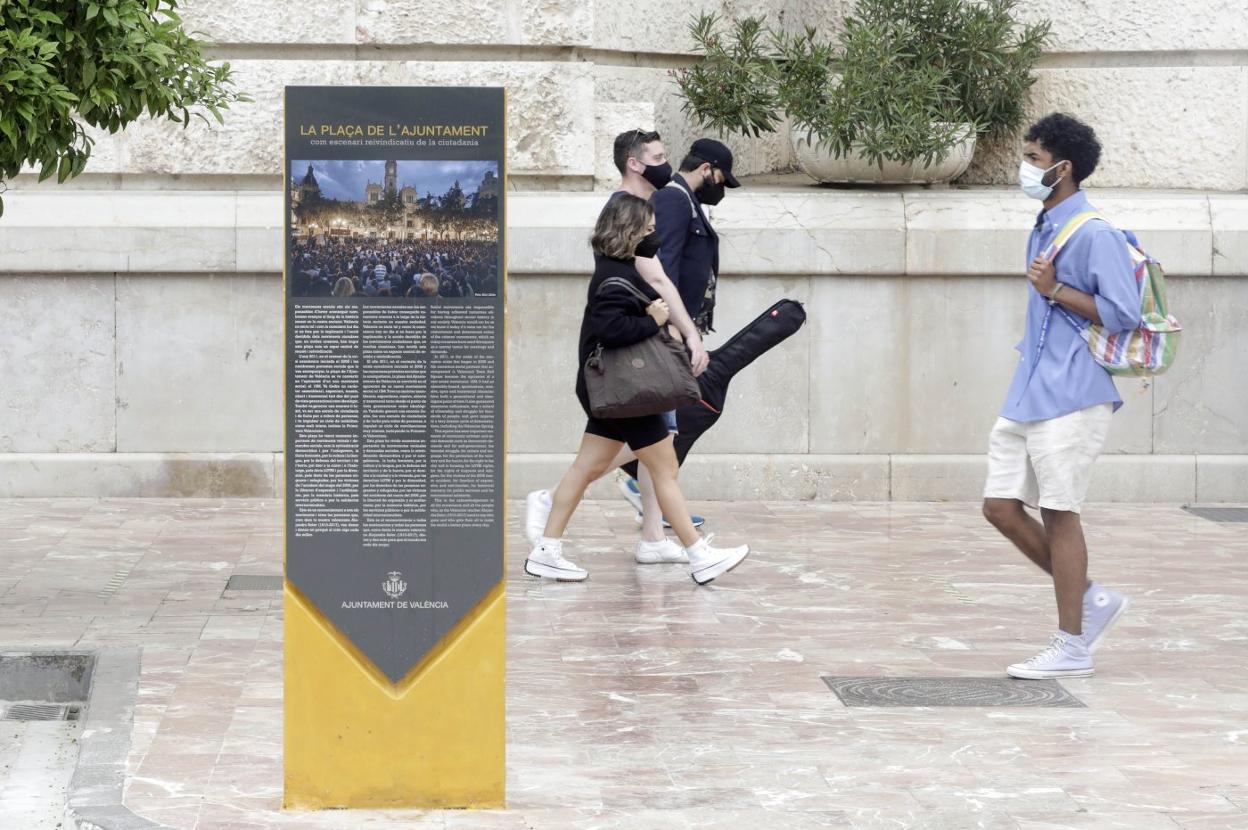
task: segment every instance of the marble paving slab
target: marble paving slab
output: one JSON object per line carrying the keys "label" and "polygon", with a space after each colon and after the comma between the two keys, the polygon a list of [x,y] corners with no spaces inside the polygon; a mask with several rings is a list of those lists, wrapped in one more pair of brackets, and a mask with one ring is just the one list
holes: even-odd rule
{"label": "marble paving slab", "polygon": [[[1096,677],[1062,683],[1085,707],[846,707],[829,690],[823,677],[990,678],[1044,646],[1055,623],[1051,584],[986,524],[976,503],[694,503],[722,543],[749,542],[755,551],[738,570],[707,588],[697,588],[679,566],[638,566],[632,561],[633,513],[623,501],[587,502],[572,521],[567,554],[592,573],[583,585],[541,583],[522,574],[521,504],[510,506],[508,562],[508,810],[488,813],[396,811],[282,812],[282,609],[280,592],[225,590],[231,575],[281,572],[281,510],[274,500],[0,500],[0,644],[27,648],[142,649],[123,784],[124,808],[155,826],[191,830],[442,828],[553,830],[815,828],[1248,828],[1248,569],[1248,537],[1238,525],[1210,522],[1172,505],[1089,505],[1084,517],[1094,577],[1131,595],[1132,607],[1097,654]],[[97,595],[121,571],[126,577],[107,597]]]}

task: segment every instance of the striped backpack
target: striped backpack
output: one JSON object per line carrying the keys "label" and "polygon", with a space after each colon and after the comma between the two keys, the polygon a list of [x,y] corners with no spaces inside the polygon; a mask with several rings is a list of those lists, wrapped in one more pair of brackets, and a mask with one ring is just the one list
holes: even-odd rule
{"label": "striped backpack", "polygon": [[[1159,262],[1146,254],[1129,235],[1128,249],[1139,291],[1141,324],[1134,330],[1110,334],[1100,325],[1081,323],[1059,305],[1054,306],[1080,334],[1087,343],[1094,360],[1113,375],[1142,377],[1162,374],[1170,367],[1177,351],[1182,327],[1174,316],[1169,314],[1165,296],[1164,272]],[[1103,218],[1093,210],[1076,215],[1063,227],[1046,253],[1046,258],[1052,262],[1068,240],[1090,219]]]}

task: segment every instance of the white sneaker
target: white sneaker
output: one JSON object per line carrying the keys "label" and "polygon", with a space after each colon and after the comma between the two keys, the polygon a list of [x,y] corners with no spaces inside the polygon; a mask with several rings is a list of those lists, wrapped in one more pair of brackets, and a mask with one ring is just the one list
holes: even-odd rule
{"label": "white sneaker", "polygon": [[700,585],[704,585],[737,567],[750,553],[748,545],[727,549],[712,548],[709,543],[714,534],[708,534],[686,550],[690,562],[692,579]]}
{"label": "white sneaker", "polygon": [[1033,657],[1023,662],[1008,666],[1006,671],[1009,676],[1022,679],[1049,679],[1090,677],[1094,673],[1092,657],[1082,638],[1060,631],[1052,636],[1049,646]]}
{"label": "white sneaker", "polygon": [[560,540],[540,539],[539,544],[535,546],[525,563],[525,572],[531,576],[547,578],[565,582],[577,582],[586,580],[588,572],[565,559],[562,554],[562,544]]}
{"label": "white sneaker", "polygon": [[526,502],[526,521],[525,530],[527,539],[531,547],[536,547],[544,534],[546,525],[552,508],[551,493],[546,490],[537,490],[529,493]]}
{"label": "white sneaker", "polygon": [[638,540],[635,551],[635,561],[640,564],[689,563],[688,553],[678,544],[665,537],[662,541],[650,542],[643,539]]}
{"label": "white sneaker", "polygon": [[1128,597],[1094,583],[1086,591],[1083,600],[1083,637],[1090,653],[1095,652],[1101,645],[1108,631],[1127,609],[1129,602]]}

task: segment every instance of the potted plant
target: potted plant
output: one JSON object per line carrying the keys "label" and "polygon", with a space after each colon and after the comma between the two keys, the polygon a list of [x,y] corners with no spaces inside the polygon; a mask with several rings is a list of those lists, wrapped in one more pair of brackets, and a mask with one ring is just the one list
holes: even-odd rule
{"label": "potted plant", "polygon": [[818,181],[897,183],[949,181],[967,169],[977,136],[1012,131],[1020,124],[1035,65],[1050,28],[1047,22],[1020,27],[1011,14],[1018,0],[859,0],[854,13],[845,18],[840,43],[824,41],[813,26],[796,35],[770,29],[763,18],[734,19],[728,27],[718,15],[702,14],[689,27],[703,58],[696,66],[675,73],[686,112],[705,127],[748,135],[774,132],[787,117],[798,166]]}

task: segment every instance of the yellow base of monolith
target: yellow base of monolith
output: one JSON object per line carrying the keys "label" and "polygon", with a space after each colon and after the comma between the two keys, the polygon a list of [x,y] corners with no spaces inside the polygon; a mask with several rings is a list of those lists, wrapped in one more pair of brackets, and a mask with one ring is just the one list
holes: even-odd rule
{"label": "yellow base of monolith", "polygon": [[287,809],[310,810],[337,808],[502,808],[505,801],[505,596],[501,582],[403,681],[393,685],[295,589],[287,582],[285,589],[285,716],[284,805]]}

